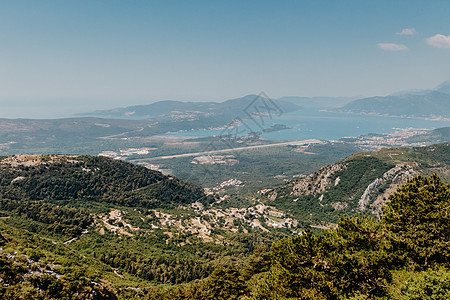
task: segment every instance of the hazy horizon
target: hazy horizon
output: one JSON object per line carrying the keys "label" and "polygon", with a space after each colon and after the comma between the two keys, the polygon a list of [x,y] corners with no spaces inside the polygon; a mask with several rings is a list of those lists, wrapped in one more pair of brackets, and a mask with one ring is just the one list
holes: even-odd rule
{"label": "hazy horizon", "polygon": [[221,101],[263,91],[274,99],[285,96],[315,97],[319,96],[340,97],[358,97],[383,96],[403,90],[418,89],[431,89],[450,78],[450,28],[448,20],[450,1],[406,1],[353,1],[248,1],[244,2],[174,1],[155,2],[151,1],[83,1],[69,2],[47,1],[5,1],[0,4],[0,36],[2,40],[0,55],[0,118],[39,118],[62,117],[93,110],[147,104],[162,100],[197,101]]}

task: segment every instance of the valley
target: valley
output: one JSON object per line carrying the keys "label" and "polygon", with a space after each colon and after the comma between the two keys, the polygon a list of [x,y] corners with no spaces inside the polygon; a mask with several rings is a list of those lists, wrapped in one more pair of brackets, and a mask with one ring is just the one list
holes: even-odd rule
{"label": "valley", "polygon": [[[346,222],[362,222],[368,226],[381,220],[393,194],[418,176],[438,176],[445,182],[450,181],[450,127],[431,129],[438,124],[447,124],[445,120],[424,120],[425,128],[391,127],[416,121],[412,118],[374,117],[315,110],[308,120],[299,121],[317,107],[300,99],[304,108],[258,96],[254,98],[249,96],[218,105],[213,103],[198,104],[162,103],[148,107],[134,107],[96,113],[92,116],[50,120],[0,119],[0,218],[0,261],[5,267],[2,293],[35,297],[45,292],[55,298],[71,297],[109,299],[213,299],[222,291],[228,295],[217,299],[228,299],[238,285],[243,285],[238,297],[270,295],[268,291],[260,292],[259,286],[276,283],[272,290],[284,285],[279,281],[276,260],[290,254],[277,248],[286,243],[296,243],[313,235],[317,239],[325,238],[340,245],[332,236],[340,233]],[[215,290],[214,282],[228,277],[234,278],[229,288]],[[163,107],[161,115],[149,114],[159,105]],[[317,106],[330,105],[330,99],[321,99]],[[320,121],[325,121],[316,131],[307,131]],[[277,109],[282,106],[295,111],[287,113]],[[373,289],[392,293],[375,284]],[[326,132],[331,123],[335,125],[330,135]],[[225,104],[231,111],[221,114]],[[344,132],[363,134],[348,137]],[[374,126],[386,120],[382,129]],[[359,128],[365,121],[372,126]],[[180,105],[186,108],[171,111]],[[103,119],[107,116],[121,119]],[[317,134],[320,138],[307,138]]]}
{"label": "valley", "polygon": [[414,300],[450,300],[450,52],[449,1],[149,1],[20,1],[0,1],[0,300]]}
{"label": "valley", "polygon": [[[303,238],[310,231],[330,233],[343,225],[343,217],[361,213],[379,218],[381,207],[386,205],[386,198],[417,175],[438,174],[447,182],[450,178],[449,143],[416,148],[385,148],[376,151],[358,153],[306,175],[300,175],[280,186],[261,190],[255,193],[228,193],[225,188],[231,186],[238,188],[242,183],[236,179],[223,182],[220,189],[205,189],[139,166],[105,157],[52,155],[21,155],[0,157],[0,230],[2,237],[0,253],[2,264],[14,266],[15,280],[6,278],[11,293],[39,292],[31,289],[27,292],[18,281],[27,282],[44,287],[41,281],[45,278],[60,286],[54,295],[59,298],[69,294],[81,296],[97,294],[114,299],[119,294],[121,299],[161,297],[171,299],[172,287],[166,291],[158,284],[168,284],[174,287],[187,283],[176,295],[198,291],[202,295],[215,292],[211,290],[211,282],[219,270],[242,268],[240,280],[254,293],[258,293],[249,279],[263,275],[274,267],[265,258],[277,251],[276,245],[287,242],[289,237]],[[77,287],[66,286],[63,279],[78,277]]]}

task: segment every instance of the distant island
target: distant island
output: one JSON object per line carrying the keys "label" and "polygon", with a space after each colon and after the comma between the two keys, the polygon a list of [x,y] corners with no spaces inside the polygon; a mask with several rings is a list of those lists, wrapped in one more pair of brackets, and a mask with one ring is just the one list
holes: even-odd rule
{"label": "distant island", "polygon": [[265,129],[263,129],[264,134],[265,133],[274,132],[282,130],[291,129],[291,128],[285,125],[281,124],[275,124],[270,127]]}

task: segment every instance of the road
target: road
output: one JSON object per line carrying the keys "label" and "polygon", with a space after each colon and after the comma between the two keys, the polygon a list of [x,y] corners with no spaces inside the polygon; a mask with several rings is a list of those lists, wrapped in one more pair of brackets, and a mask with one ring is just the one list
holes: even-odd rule
{"label": "road", "polygon": [[280,146],[295,145],[299,145],[312,144],[323,143],[322,141],[314,139],[307,139],[309,140],[304,140],[284,142],[271,144],[260,145],[241,147],[232,148],[216,150],[199,152],[179,154],[173,155],[153,157],[144,159],[137,159],[132,161],[139,161],[160,160],[188,157],[197,156],[201,156],[213,154],[226,153],[243,150],[247,150],[254,149],[272,147]]}

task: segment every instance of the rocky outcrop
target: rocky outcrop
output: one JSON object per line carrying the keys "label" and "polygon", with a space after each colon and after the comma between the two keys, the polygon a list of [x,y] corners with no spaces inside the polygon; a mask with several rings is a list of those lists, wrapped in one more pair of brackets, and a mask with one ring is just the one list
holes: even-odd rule
{"label": "rocky outcrop", "polygon": [[332,186],[338,185],[340,180],[339,177],[333,178],[336,173],[345,169],[347,164],[341,163],[337,164],[333,164],[323,167],[318,171],[309,175],[298,180],[293,183],[292,191],[292,195],[304,195],[317,194],[322,193]]}
{"label": "rocky outcrop", "polygon": [[[365,189],[362,195],[358,201],[357,210],[362,211],[369,209],[374,215],[381,215],[381,208],[387,200],[388,196],[394,192],[399,187],[404,184],[410,179],[420,174],[414,168],[418,164],[404,163],[399,163],[387,171],[381,176],[372,181]],[[338,186],[341,180],[337,173],[347,169],[347,163],[342,162],[325,166],[318,171],[307,176],[300,178],[292,183],[290,195],[296,196],[303,195],[322,195],[318,197],[320,203],[323,198],[323,194],[327,192],[331,187]],[[347,209],[349,204],[344,201],[332,201],[331,206],[336,210],[343,210]],[[275,200],[277,195],[272,192],[270,200]]]}
{"label": "rocky outcrop", "polygon": [[403,185],[409,180],[419,175],[419,172],[414,168],[418,168],[417,164],[408,164],[405,163],[397,165],[383,175],[383,180],[387,181],[388,185],[383,192],[378,194],[377,198],[373,200],[373,203],[369,207],[370,211],[377,216],[381,215],[381,208],[385,203],[388,199],[389,195],[393,194],[399,187]]}
{"label": "rocky outcrop", "polygon": [[[372,183],[368,185],[358,202],[358,210],[362,211],[366,209],[371,202],[374,202],[369,206],[373,214],[379,215],[381,212],[381,207],[384,203],[389,195],[393,192],[400,186],[406,183],[410,179],[414,177],[418,174],[411,165],[403,163],[404,164],[398,164],[383,174],[380,178],[376,178]],[[387,185],[386,189],[381,193],[379,189],[383,185]],[[379,194],[376,199],[372,198],[377,194]]]}
{"label": "rocky outcrop", "polygon": [[372,194],[376,191],[378,187],[380,187],[383,182],[384,182],[383,179],[379,178],[377,178],[366,188],[358,203],[358,209],[360,210],[364,210],[369,202]]}

